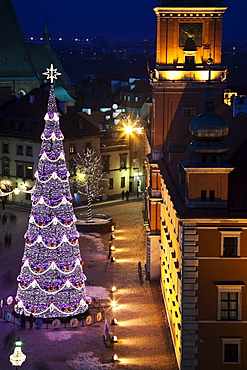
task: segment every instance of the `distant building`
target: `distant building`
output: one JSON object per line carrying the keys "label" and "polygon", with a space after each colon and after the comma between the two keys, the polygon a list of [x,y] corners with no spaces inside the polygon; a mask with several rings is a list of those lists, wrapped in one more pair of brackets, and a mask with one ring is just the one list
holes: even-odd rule
{"label": "distant building", "polygon": [[45,27],[42,44],[27,44],[25,40],[17,18],[14,9],[10,0],[7,0],[1,3],[1,10],[0,27],[4,31],[0,33],[0,56],[1,60],[0,73],[0,87],[10,87],[14,96],[19,97],[25,94],[34,88],[40,87],[45,82],[45,77],[42,73],[52,64],[61,72],[61,76],[58,77],[57,84],[64,87],[71,93],[73,93],[74,88],[68,76],[54,52],[50,44],[50,34],[47,25]]}
{"label": "distant building", "polygon": [[[37,87],[1,111],[0,122],[0,134],[1,144],[0,151],[1,155],[0,160],[0,184],[6,185],[10,188],[18,187],[25,190],[30,190],[35,183],[34,174],[36,170],[41,141],[40,137],[42,133],[44,125],[44,117],[47,109],[48,91]],[[73,172],[75,167],[73,158],[76,156],[77,152],[82,154],[82,150],[88,147],[95,149],[100,156],[100,138],[101,134],[99,129],[89,121],[77,114],[73,107],[67,106],[67,101],[57,101],[58,110],[61,116],[60,121],[61,129],[65,137],[64,144],[68,169]],[[11,200],[19,202],[30,202],[30,194],[21,193],[17,195],[11,194]],[[67,95],[61,94],[61,87],[55,88],[55,96],[58,89],[57,94],[64,97],[67,96],[67,99],[71,105],[71,98]]]}

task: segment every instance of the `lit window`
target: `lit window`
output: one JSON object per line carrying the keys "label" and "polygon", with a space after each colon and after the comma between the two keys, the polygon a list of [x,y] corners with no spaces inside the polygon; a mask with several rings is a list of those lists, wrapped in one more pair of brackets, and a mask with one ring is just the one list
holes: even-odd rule
{"label": "lit window", "polygon": [[69,146],[69,153],[72,154],[76,153],[76,149],[75,144],[70,143]]}
{"label": "lit window", "polygon": [[230,338],[222,338],[222,363],[227,364],[227,363],[232,364],[236,364],[241,362],[241,339],[243,338],[235,338],[237,337],[232,338],[228,337]]}
{"label": "lit window", "polygon": [[133,168],[135,169],[139,169],[139,159],[138,158],[134,158],[133,161]]}
{"label": "lit window", "polygon": [[127,155],[125,154],[120,154],[120,169],[125,169],[126,167],[126,163]]}

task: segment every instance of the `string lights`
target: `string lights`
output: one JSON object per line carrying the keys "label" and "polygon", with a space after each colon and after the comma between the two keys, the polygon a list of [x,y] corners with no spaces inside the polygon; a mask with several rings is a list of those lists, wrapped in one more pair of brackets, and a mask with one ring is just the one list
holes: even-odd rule
{"label": "string lights", "polygon": [[72,200],[68,178],[69,173],[66,167],[65,156],[63,146],[63,135],[60,129],[59,120],[54,93],[54,86],[51,84],[47,112],[45,116],[45,126],[41,137],[42,143],[39,157],[38,168],[35,174],[36,180],[32,197],[32,206],[25,238],[25,245],[20,274],[17,279],[18,287],[15,302],[15,311],[19,314],[24,313],[27,317],[32,313],[35,318],[47,318],[64,317],[81,314],[87,310],[90,299],[86,298],[85,285],[86,277],[83,272],[83,263],[78,242],[79,234],[76,228],[76,218],[73,211]]}

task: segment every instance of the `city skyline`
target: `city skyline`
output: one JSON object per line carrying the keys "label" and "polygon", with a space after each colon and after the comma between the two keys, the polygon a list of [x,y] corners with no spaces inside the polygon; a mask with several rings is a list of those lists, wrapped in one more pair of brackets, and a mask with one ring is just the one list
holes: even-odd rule
{"label": "city skyline", "polygon": [[[100,36],[119,41],[138,41],[146,39],[153,41],[156,37],[156,18],[153,8],[158,6],[158,0],[133,1],[129,0],[122,2],[118,2],[111,0],[104,2],[100,0],[95,0],[92,8],[92,3],[75,0],[71,3],[75,6],[68,8],[65,0],[53,0],[52,4],[46,0],[41,3],[37,2],[12,0],[12,3],[15,10],[25,38],[33,37],[39,39],[42,35],[47,20],[52,39],[55,40],[61,37],[66,40],[92,38]],[[246,4],[244,0],[236,0],[233,5],[230,0],[224,0],[224,4],[229,7],[224,16],[223,31],[223,39],[244,39],[247,30],[247,26],[244,20],[245,14]],[[241,7],[242,11],[238,12]],[[128,9],[129,13],[125,10]]]}

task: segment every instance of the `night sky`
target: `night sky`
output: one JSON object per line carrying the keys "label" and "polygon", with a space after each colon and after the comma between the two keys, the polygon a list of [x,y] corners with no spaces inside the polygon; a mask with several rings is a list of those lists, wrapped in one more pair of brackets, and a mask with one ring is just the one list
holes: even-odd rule
{"label": "night sky", "polygon": [[[26,38],[32,36],[36,38],[42,37],[46,15],[48,20],[48,25],[52,39],[62,38],[68,40],[75,38],[85,39],[101,36],[116,40],[129,40],[140,41],[144,39],[154,40],[156,36],[156,17],[152,9],[158,5],[158,0],[65,0],[44,0],[40,1],[26,0],[12,0],[16,13],[24,34]],[[247,32],[246,12],[247,8],[246,0],[225,0],[224,2],[229,8],[225,15],[224,22],[224,28],[223,39],[237,39],[246,38]]]}

